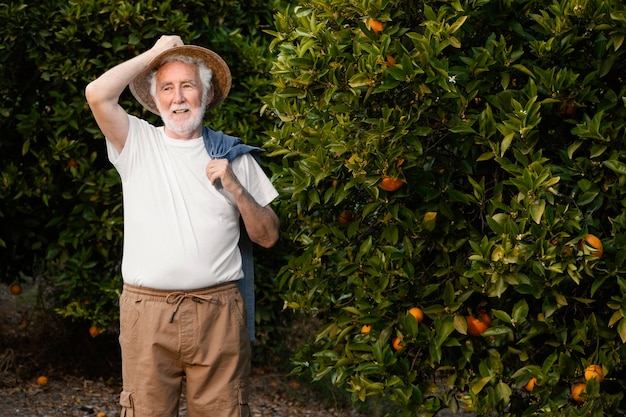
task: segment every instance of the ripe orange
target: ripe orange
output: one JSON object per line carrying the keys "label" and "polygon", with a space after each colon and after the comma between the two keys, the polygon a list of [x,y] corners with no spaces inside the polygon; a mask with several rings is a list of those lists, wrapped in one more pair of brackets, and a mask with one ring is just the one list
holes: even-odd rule
{"label": "ripe orange", "polygon": [[478,312],[480,312],[480,321],[487,324],[488,328],[493,320],[491,318],[485,309],[482,309]]}
{"label": "ripe orange", "polygon": [[480,319],[475,317],[476,316],[470,315],[466,316],[467,324],[467,332],[472,336],[479,336],[487,330],[490,326],[491,319],[486,313],[482,313]]}
{"label": "ripe orange", "polygon": [[93,325],[89,328],[89,334],[93,337],[95,338],[96,337],[100,334],[100,330],[97,326]]}
{"label": "ripe orange", "polygon": [[588,381],[593,378],[597,378],[598,382],[602,382],[604,379],[603,370],[601,365],[593,364],[591,364],[585,369],[584,374],[586,380]]}
{"label": "ripe orange", "polygon": [[392,343],[393,348],[397,351],[402,350],[404,347],[401,342],[401,341],[400,337],[395,337]]}
{"label": "ripe orange", "polygon": [[559,108],[559,113],[561,116],[565,116],[570,117],[576,114],[577,106],[574,101],[569,101],[565,99],[562,99]]}
{"label": "ripe orange", "polygon": [[352,222],[354,219],[354,214],[352,211],[346,210],[339,214],[338,220],[340,224],[346,224]]}
{"label": "ripe orange", "polygon": [[598,258],[602,258],[603,254],[603,246],[601,240],[596,236],[592,234],[588,234],[581,240],[581,245],[585,244],[592,248],[591,253]]}
{"label": "ripe orange", "polygon": [[407,312],[414,316],[418,323],[420,323],[422,322],[424,318],[424,314],[422,310],[421,309],[417,307],[413,307]]}
{"label": "ripe orange", "polygon": [[97,415],[97,417],[106,417],[106,413],[104,412],[99,412]]}
{"label": "ripe orange", "polygon": [[371,330],[371,325],[363,325],[361,329],[361,333],[369,333]]}
{"label": "ripe orange", "polygon": [[384,26],[383,25],[381,22],[371,18],[369,20],[369,28],[378,34],[378,33],[382,31]]}
{"label": "ripe orange", "polygon": [[400,179],[391,177],[385,176],[379,185],[380,188],[386,191],[392,192],[397,190],[403,185],[404,181]]}
{"label": "ripe orange", "polygon": [[10,285],[9,289],[11,294],[14,295],[20,295],[22,292],[22,288],[20,284],[21,283],[14,283]]}
{"label": "ripe orange", "polygon": [[45,376],[39,376],[37,379],[37,384],[42,386],[47,384],[48,382],[48,378]]}
{"label": "ripe orange", "polygon": [[528,392],[532,392],[535,386],[537,381],[536,377],[533,377],[525,384],[524,389],[528,391]]}
{"label": "ripe orange", "polygon": [[584,383],[578,383],[571,387],[571,396],[574,401],[581,403],[585,401],[587,399],[581,394],[586,394],[586,384]]}

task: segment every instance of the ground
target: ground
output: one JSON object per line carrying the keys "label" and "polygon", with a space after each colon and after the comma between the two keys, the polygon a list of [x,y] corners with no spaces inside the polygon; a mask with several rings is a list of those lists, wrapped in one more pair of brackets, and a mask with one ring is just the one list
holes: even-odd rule
{"label": "ground", "polygon": [[[115,330],[109,330],[96,337],[89,335],[89,325],[84,323],[69,324],[52,314],[42,314],[41,295],[34,289],[24,288],[24,292],[17,296],[11,295],[5,285],[0,286],[0,417],[119,417],[118,397],[121,389],[119,351]],[[345,400],[337,401],[331,394],[318,391],[312,386],[288,374],[288,370],[272,363],[278,363],[278,359],[257,361],[253,367],[250,404],[253,417],[364,417]],[[187,417],[184,396],[180,405],[180,417]],[[260,348],[256,348],[257,358],[265,351]],[[37,381],[43,375],[47,381],[42,384]],[[368,417],[376,415],[368,412]]]}
{"label": "ground", "polygon": [[[119,386],[100,379],[93,380],[67,375],[58,375],[50,379],[46,385],[38,385],[36,381],[22,381],[17,386],[1,388],[0,393],[2,400],[0,415],[7,417],[21,416],[26,417],[115,417],[119,416],[119,408],[117,404],[119,392]],[[284,375],[273,373],[255,374],[252,378],[252,395],[250,404],[253,417],[331,417],[358,417],[358,413],[351,409],[341,409],[330,406],[327,400],[317,401],[308,395],[302,395],[302,386]],[[180,417],[187,417],[184,398],[180,407]]]}
{"label": "ground", "polygon": [[[7,286],[0,284],[0,417],[120,417],[118,400],[121,387],[119,349],[116,328],[108,329],[94,338],[90,333],[88,323],[68,322],[52,312],[38,288],[25,286],[22,295],[11,295]],[[268,349],[253,344],[253,364],[250,405],[252,417],[380,417],[390,411],[382,406],[373,407],[371,403],[353,405],[346,394],[327,386],[314,384],[289,374],[287,352],[268,354]],[[305,329],[292,330],[285,338],[284,345],[297,345]],[[439,411],[434,417],[477,417],[474,413],[455,412],[445,409]],[[180,404],[179,417],[187,417],[184,395]]]}

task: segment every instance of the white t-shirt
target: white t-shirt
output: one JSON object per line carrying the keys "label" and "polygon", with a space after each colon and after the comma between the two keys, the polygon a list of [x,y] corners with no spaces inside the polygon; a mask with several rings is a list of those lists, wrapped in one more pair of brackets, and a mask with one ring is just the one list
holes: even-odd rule
{"label": "white t-shirt", "polygon": [[[120,174],[122,182],[124,210],[124,241],[122,271],[124,282],[134,285],[167,290],[183,290],[203,288],[226,282],[238,280],[243,277],[240,252],[238,246],[240,216],[232,196],[225,190],[217,190],[206,177],[206,166],[210,160],[202,138],[183,140],[169,138],[162,127],[155,127],[137,117],[129,116],[130,124],[128,136],[121,154],[107,141],[109,159]],[[230,164],[238,179],[259,205],[266,206],[279,194],[251,155],[245,153]]]}

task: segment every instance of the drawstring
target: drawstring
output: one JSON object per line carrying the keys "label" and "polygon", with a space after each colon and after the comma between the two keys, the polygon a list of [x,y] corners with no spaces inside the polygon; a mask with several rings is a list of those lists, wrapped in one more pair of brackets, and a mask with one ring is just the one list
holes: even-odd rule
{"label": "drawstring", "polygon": [[172,323],[177,312],[180,306],[185,299],[188,298],[195,302],[200,304],[204,301],[218,305],[220,305],[220,302],[211,296],[195,295],[197,294],[182,292],[172,292],[167,295],[165,301],[169,304],[175,304],[175,308],[168,323]]}

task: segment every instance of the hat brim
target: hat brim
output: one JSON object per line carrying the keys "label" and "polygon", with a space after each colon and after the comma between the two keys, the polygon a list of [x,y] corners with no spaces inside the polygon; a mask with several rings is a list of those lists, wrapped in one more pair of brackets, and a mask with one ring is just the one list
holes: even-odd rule
{"label": "hat brim", "polygon": [[203,60],[213,73],[212,82],[214,93],[213,98],[206,108],[209,109],[213,108],[220,104],[227,96],[230,90],[232,82],[230,70],[225,61],[216,53],[208,49],[199,46],[191,45],[184,45],[171,48],[163,52],[153,59],[145,70],[140,73],[129,85],[130,90],[133,95],[142,105],[146,109],[158,115],[160,114],[150,92],[149,76],[154,70],[158,69],[167,58],[174,56],[186,56]]}

